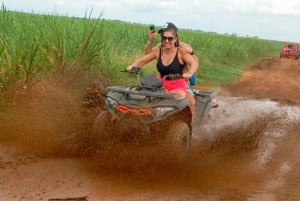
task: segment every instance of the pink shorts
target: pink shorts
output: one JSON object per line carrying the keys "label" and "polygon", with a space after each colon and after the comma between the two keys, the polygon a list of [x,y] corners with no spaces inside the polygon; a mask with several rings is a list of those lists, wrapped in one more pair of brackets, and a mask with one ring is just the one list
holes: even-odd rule
{"label": "pink shorts", "polygon": [[166,91],[169,92],[176,90],[181,90],[185,92],[186,93],[188,93],[188,86],[185,80],[182,78],[183,79],[173,80],[163,80],[163,86]]}

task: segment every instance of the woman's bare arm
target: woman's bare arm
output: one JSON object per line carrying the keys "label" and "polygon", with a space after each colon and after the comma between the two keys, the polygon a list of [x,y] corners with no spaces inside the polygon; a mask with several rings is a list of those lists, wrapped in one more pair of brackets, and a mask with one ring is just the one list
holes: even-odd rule
{"label": "woman's bare arm", "polygon": [[151,52],[138,59],[134,62],[133,63],[133,64],[127,67],[127,70],[130,71],[133,66],[136,67],[141,68],[145,65],[149,63],[158,57],[159,49],[153,49]]}

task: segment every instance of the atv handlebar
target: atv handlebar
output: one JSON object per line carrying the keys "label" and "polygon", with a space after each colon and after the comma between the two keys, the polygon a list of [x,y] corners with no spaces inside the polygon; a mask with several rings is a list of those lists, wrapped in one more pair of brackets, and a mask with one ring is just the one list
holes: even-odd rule
{"label": "atv handlebar", "polygon": [[[177,73],[178,74],[172,74],[164,75],[162,78],[162,80],[176,80],[184,78],[183,76]],[[128,71],[126,67],[124,70],[123,70],[119,72],[124,72],[136,74],[140,74],[141,72],[141,68],[135,67],[133,66],[131,69],[131,71]]]}
{"label": "atv handlebar", "polygon": [[126,72],[130,73],[139,74],[141,70],[140,68],[136,67],[133,66],[131,70],[132,71],[128,71],[126,68],[123,70],[119,72]]}

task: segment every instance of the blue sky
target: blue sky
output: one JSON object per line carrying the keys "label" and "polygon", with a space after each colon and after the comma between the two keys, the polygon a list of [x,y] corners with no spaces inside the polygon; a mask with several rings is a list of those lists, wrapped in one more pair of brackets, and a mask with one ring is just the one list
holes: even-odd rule
{"label": "blue sky", "polygon": [[49,14],[55,14],[71,16],[83,17],[86,11],[93,9],[92,15],[97,18],[102,12],[102,18],[109,19],[115,19],[146,24],[154,24],[158,26],[165,24],[169,20],[180,28],[185,28],[209,32],[210,31],[220,33],[236,34],[242,36],[258,37],[263,39],[267,39],[285,41],[300,42],[300,30],[299,26],[300,16],[300,0],[291,0],[287,1],[281,0],[25,0],[0,0],[5,6],[9,10]]}

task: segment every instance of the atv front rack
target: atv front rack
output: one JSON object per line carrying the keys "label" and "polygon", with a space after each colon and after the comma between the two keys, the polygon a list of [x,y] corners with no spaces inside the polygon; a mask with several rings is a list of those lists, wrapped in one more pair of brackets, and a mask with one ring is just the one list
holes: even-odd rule
{"label": "atv front rack", "polygon": [[[130,95],[128,94],[143,96],[153,97],[162,98],[167,98],[172,99],[176,96],[175,95],[166,93],[162,90],[154,90],[154,88],[153,87],[153,91],[149,91],[149,87],[136,86],[134,87],[129,87],[131,88],[125,87],[108,87],[107,90],[108,91],[116,92],[121,93],[125,95]],[[131,90],[134,89],[136,90]]]}

